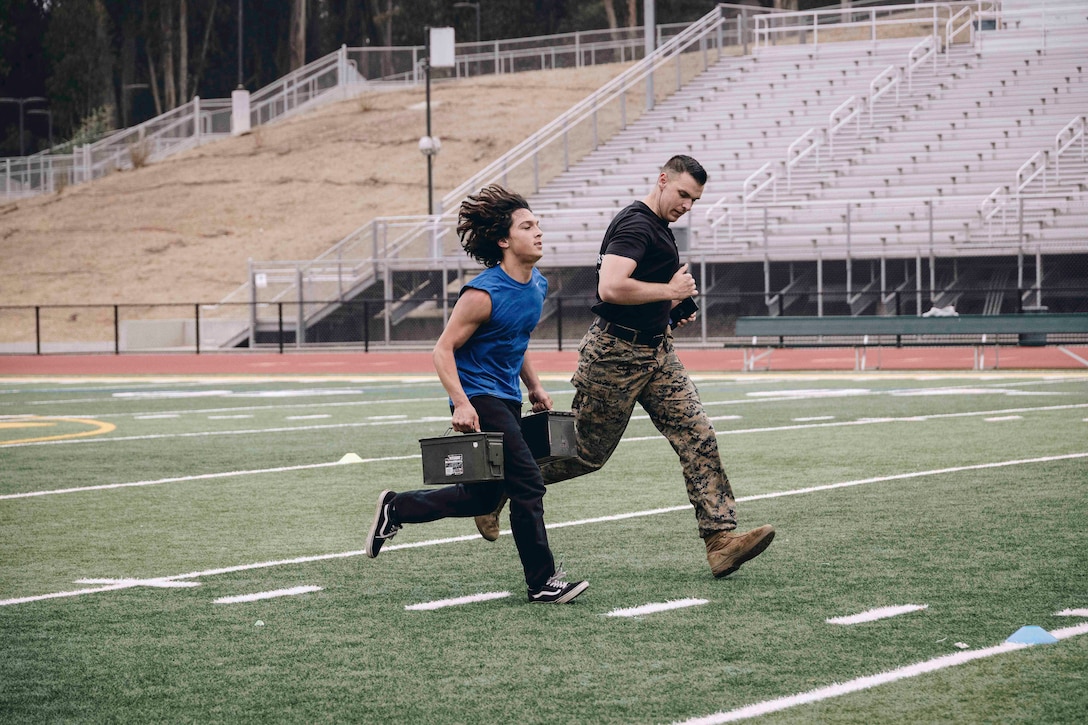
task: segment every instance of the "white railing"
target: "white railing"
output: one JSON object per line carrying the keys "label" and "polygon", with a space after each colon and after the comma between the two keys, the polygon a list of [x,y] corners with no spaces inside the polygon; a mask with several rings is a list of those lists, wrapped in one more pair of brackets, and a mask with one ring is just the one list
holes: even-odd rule
{"label": "white railing", "polygon": [[[961,8],[946,21],[944,37],[946,45],[946,49],[956,42],[956,38],[966,29],[969,34],[968,42],[974,43],[973,25],[973,21],[975,17],[974,9],[969,5]],[[950,56],[945,59],[950,60]]]}
{"label": "white railing", "polygon": [[908,92],[913,92],[913,78],[915,69],[917,68],[928,59],[932,59],[932,69],[935,71],[937,67],[937,44],[934,36],[927,36],[913,48],[908,53],[908,61],[906,70],[908,81]]}
{"label": "white railing", "polygon": [[995,219],[1000,214],[1001,234],[1006,233],[1007,229],[1006,219],[1007,215],[1008,199],[1007,189],[1003,186],[997,188],[983,199],[979,206],[979,215],[987,230],[987,241],[992,243]]}
{"label": "white railing", "polygon": [[[1000,186],[984,198],[978,208],[979,216],[986,225],[988,235],[992,235],[994,226],[999,218],[1002,233],[1007,232],[1011,206],[1015,207],[1015,221],[1019,221],[1022,214],[1021,200],[1032,183],[1040,180],[1042,196],[1047,194],[1050,176],[1047,169],[1052,159],[1054,163],[1053,183],[1061,186],[1060,158],[1080,142],[1080,161],[1085,160],[1085,117],[1079,114],[1056,134],[1053,149],[1043,149],[1036,152],[1017,169],[1012,186]],[[1075,184],[1082,181],[1082,176],[1072,180]]]}
{"label": "white railing", "polygon": [[855,121],[855,132],[860,134],[860,121],[863,105],[856,96],[851,96],[828,115],[827,135],[829,156],[834,153],[834,138],[838,131],[851,121]]}
{"label": "white railing", "polygon": [[748,176],[745,180],[742,187],[742,207],[744,220],[747,224],[749,204],[755,200],[758,195],[768,188],[772,189],[772,199],[777,201],[777,175],[772,166],[772,162],[767,162],[755,172]]}
{"label": "white railing", "polygon": [[1042,181],[1042,188],[1045,193],[1047,189],[1047,168],[1049,160],[1049,150],[1041,150],[1032,155],[1017,171],[1015,177],[1015,197],[1017,201],[1024,189],[1035,180],[1041,177]]}
{"label": "white railing", "polygon": [[895,91],[895,103],[899,104],[899,90],[901,78],[901,73],[899,67],[895,65],[889,65],[870,82],[867,100],[869,115],[869,122],[871,126],[874,120],[874,108],[877,101],[887,93],[893,90]]}
{"label": "white railing", "polygon": [[[195,99],[146,122],[111,133],[90,144],[61,153],[50,150],[29,156],[0,159],[0,195],[7,199],[54,192],[63,186],[93,180],[116,169],[130,167],[133,149],[151,162],[231,133],[231,99]],[[420,61],[424,52],[423,46],[380,48],[342,48],[319,58],[251,94],[250,127],[270,123],[329,100],[337,100],[372,83],[422,82]],[[520,60],[546,51],[549,42],[570,49],[571,64],[579,66],[634,57],[632,36],[642,43],[642,28],[615,31],[582,31],[568,34],[474,43],[458,43],[455,56],[459,69],[470,68],[474,76],[487,71],[487,66],[479,62],[477,48],[487,45],[493,73],[536,69]],[[681,31],[687,24],[658,25],[657,34],[660,39]]]}
{"label": "white railing", "polygon": [[456,207],[465,196],[488,184],[505,179],[513,172],[520,169],[530,170],[528,183],[518,187],[538,191],[541,185],[539,172],[541,151],[553,147],[561,151],[560,168],[566,171],[570,162],[568,150],[572,128],[583,127],[592,135],[592,148],[600,141],[594,130],[598,113],[607,108],[619,115],[620,128],[627,126],[627,97],[629,92],[640,89],[642,84],[653,76],[654,72],[671,63],[679,63],[681,55],[693,50],[705,50],[711,47],[720,49],[724,41],[723,33],[729,21],[718,7],[660,47],[650,56],[622,73],[556,119],[520,143],[514,148],[462,183],[442,198],[441,208],[447,211]]}
{"label": "white railing", "polygon": [[937,36],[942,26],[946,29],[945,37],[950,26],[947,21],[957,8],[963,8],[955,15],[964,14],[970,16],[974,8],[993,4],[978,2],[936,2],[923,4],[888,5],[863,9],[822,9],[757,16],[753,33],[756,51],[774,46],[796,44],[816,46],[825,43],[846,40],[867,40],[875,42],[885,30],[890,37],[896,34],[896,26],[913,26],[928,27],[930,35]]}
{"label": "white railing", "polygon": [[815,161],[818,168],[820,163],[819,149],[823,142],[823,130],[813,127],[805,132],[797,139],[791,143],[787,150],[786,159],[787,193],[792,192],[792,178],[793,168],[810,155],[815,155]]}
{"label": "white railing", "polygon": [[1086,147],[1085,136],[1086,117],[1082,115],[1076,117],[1056,134],[1054,148],[1055,179],[1060,183],[1061,179],[1061,158],[1079,142],[1079,157],[1082,162],[1086,159]]}
{"label": "white railing", "polygon": [[348,57],[348,47],[342,46],[339,50],[309,63],[253,93],[250,99],[250,127],[266,124],[293,114],[304,108],[312,101],[335,89],[363,83],[367,80],[359,75]]}

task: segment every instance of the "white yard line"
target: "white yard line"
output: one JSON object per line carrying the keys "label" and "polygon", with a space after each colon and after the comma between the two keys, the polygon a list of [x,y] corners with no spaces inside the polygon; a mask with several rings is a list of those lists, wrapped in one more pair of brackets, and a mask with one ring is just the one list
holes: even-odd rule
{"label": "white yard line", "polygon": [[360,463],[418,459],[420,454],[411,455],[375,458],[280,467],[223,472],[131,482],[37,491],[0,495],[0,500],[22,499],[54,495],[134,487],[140,487],[172,483],[235,477],[316,469],[356,463]]}
{"label": "white yard line", "polygon": [[606,613],[602,616],[617,617],[635,617],[678,609],[692,607],[702,605],[708,603],[708,600],[696,598],[685,598],[687,599],[674,600],[658,603],[654,603],[633,607],[616,609]]}
{"label": "white yard line", "polygon": [[[1088,452],[969,465],[891,475],[737,498],[737,502],[743,502],[799,495],[867,484],[994,468],[1088,458]],[[358,550],[231,566],[162,577],[155,577],[152,581],[170,581],[196,579],[228,573],[360,556],[366,553],[362,550]],[[685,505],[618,514],[546,525],[548,529],[554,529],[635,518],[682,511],[691,511],[690,503]],[[0,600],[2,606],[87,594],[139,586],[142,581],[133,579],[95,589],[87,589]],[[427,547],[451,543],[478,540],[479,534],[461,536],[382,546],[382,554],[396,550]],[[501,533],[509,535],[508,530]]]}
{"label": "white yard line", "polygon": [[225,604],[244,603],[288,596],[295,596],[312,592],[321,591],[323,588],[319,586],[309,585],[304,585],[295,587],[284,589],[241,595],[222,597],[213,601],[217,604]]}
{"label": "white yard line", "polygon": [[[157,440],[177,438],[194,438],[245,435],[260,435],[272,433],[295,433],[337,429],[420,423],[449,422],[449,416],[430,416],[412,420],[372,422],[368,421],[335,424],[248,429],[217,431],[203,431],[184,433],[172,433],[80,439],[90,442],[105,443],[132,441]],[[30,446],[49,445],[68,441],[42,441],[6,445],[4,450]]]}
{"label": "white yard line", "polygon": [[[1088,408],[1088,403],[1038,407],[980,411],[939,414],[926,414],[913,416],[870,418],[848,421],[839,421],[798,425],[789,425],[721,431],[715,431],[718,436],[810,429],[843,427],[900,422],[921,422],[940,419],[986,416],[1032,412],[1042,412]],[[639,442],[664,438],[659,434],[649,436],[623,438],[622,442]],[[87,442],[94,442],[95,439],[83,439]],[[81,442],[73,439],[73,443]]]}
{"label": "white yard line", "polygon": [[495,600],[511,596],[510,592],[503,591],[501,592],[494,592],[480,593],[473,595],[408,605],[404,606],[406,611],[429,611],[449,607]]}
{"label": "white yard line", "polygon": [[828,624],[850,625],[869,622],[892,617],[907,613],[926,609],[929,605],[912,605],[890,606],[872,609],[856,614],[825,619]]}
{"label": "white yard line", "polygon": [[[753,704],[729,711],[683,721],[682,725],[714,725],[757,717],[799,706],[873,688],[878,686],[964,664],[980,659],[1008,653],[1036,645],[1006,643],[982,649],[949,654],[913,664],[875,675],[871,675],[789,696]],[[1060,640],[1088,633],[1088,622],[1077,626],[1051,631],[1052,635]]]}

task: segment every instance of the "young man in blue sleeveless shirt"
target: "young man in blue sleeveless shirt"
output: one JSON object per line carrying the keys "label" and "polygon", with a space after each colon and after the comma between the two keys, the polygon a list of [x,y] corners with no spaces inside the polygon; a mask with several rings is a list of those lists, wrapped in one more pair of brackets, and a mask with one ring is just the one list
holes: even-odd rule
{"label": "young man in blue sleeveless shirt", "polygon": [[543,514],[544,480],[520,429],[522,398],[520,381],[525,383],[534,413],[552,408],[552,401],[525,355],[531,333],[539,321],[549,284],[535,265],[543,257],[542,232],[525,199],[498,186],[488,186],[462,203],[457,230],[466,252],[487,268],[464,287],[433,353],[437,373],[450,398],[453,428],[459,432],[502,431],[505,481],[454,485],[436,489],[381,493],[366,544],[367,556],[376,558],[383,543],[393,537],[403,524],[432,521],[448,517],[474,517],[494,510],[502,496],[509,496],[512,534],[522,562],[530,602],[569,602],[588,588],[588,581],[568,582],[556,564],[548,543]]}

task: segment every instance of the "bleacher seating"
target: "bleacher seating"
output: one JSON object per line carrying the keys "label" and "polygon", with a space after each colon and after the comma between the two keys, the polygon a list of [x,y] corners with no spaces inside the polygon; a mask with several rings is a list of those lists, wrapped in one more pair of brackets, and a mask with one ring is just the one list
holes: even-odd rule
{"label": "bleacher seating", "polygon": [[[845,256],[911,256],[916,253],[961,255],[1018,243],[1020,229],[1007,224],[1019,196],[1025,198],[1025,233],[1036,245],[1065,244],[1070,228],[1088,228],[1085,180],[1088,167],[1078,153],[1067,154],[1061,178],[1041,176],[1017,192],[1019,168],[1038,151],[1054,147],[1057,133],[1088,109],[1087,41],[1041,49],[1036,42],[957,44],[911,69],[909,55],[920,39],[905,39],[764,48],[757,55],[721,61],[546,185],[530,200],[547,223],[549,245],[577,258],[595,253],[610,214],[648,191],[660,163],[672,153],[689,153],[701,161],[710,174],[703,201],[686,220],[691,251],[706,259],[835,258]],[[789,147],[811,128],[823,135],[818,163],[815,154],[787,167]],[[891,65],[900,79],[896,93],[887,93],[869,109],[870,84]],[[861,110],[828,141],[829,114],[852,96]],[[743,181],[766,164],[775,181],[754,195]],[[1000,187],[1001,214],[985,218],[979,206]]]}

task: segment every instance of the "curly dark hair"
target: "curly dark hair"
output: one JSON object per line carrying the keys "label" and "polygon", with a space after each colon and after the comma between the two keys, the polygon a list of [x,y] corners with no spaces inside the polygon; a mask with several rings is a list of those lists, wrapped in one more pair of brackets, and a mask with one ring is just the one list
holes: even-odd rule
{"label": "curly dark hair", "polygon": [[460,206],[457,229],[461,245],[468,255],[488,267],[495,267],[502,261],[503,251],[498,245],[499,241],[508,238],[512,224],[513,213],[520,208],[531,210],[525,199],[519,194],[509,191],[498,185],[488,185],[475,195],[470,195]]}

